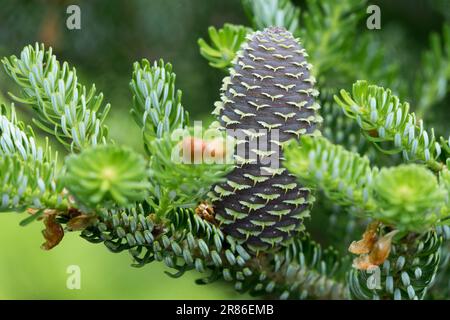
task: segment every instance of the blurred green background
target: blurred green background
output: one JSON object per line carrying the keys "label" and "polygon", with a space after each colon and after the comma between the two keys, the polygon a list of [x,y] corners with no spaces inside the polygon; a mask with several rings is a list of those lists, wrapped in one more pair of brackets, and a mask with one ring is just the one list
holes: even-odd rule
{"label": "blurred green background", "polygon": [[[214,102],[218,97],[218,92],[223,73],[209,67],[207,63],[198,53],[197,38],[207,36],[208,25],[221,26],[226,22],[248,24],[239,0],[130,0],[124,1],[102,0],[90,1],[0,0],[0,56],[17,55],[24,46],[38,41],[52,46],[59,59],[68,61],[77,68],[80,78],[84,84],[95,83],[112,105],[109,121],[112,136],[117,142],[132,145],[137,151],[142,149],[139,133],[128,113],[131,103],[131,96],[128,87],[133,62],[144,57],[150,60],[161,58],[172,63],[177,74],[177,85],[183,92],[183,104],[188,109],[193,120],[208,119]],[[231,287],[221,283],[205,286],[198,286],[193,282],[200,276],[193,272],[179,279],[173,279],[163,274],[164,266],[156,263],[141,269],[131,268],[129,254],[111,254],[104,247],[87,243],[79,238],[77,234],[67,234],[61,245],[49,252],[40,250],[42,225],[36,223],[24,228],[18,226],[21,217],[13,214],[0,214],[0,299],[168,299],[210,299],[247,298],[235,293]],[[403,68],[406,78],[413,69],[421,50],[428,45],[428,35],[430,31],[440,31],[442,21],[450,16],[450,0],[370,1],[380,6],[382,14],[382,30],[371,32],[378,32],[386,45],[392,47],[391,54],[408,68]],[[67,16],[66,9],[69,4],[78,4],[81,9],[81,30],[68,30],[65,25]],[[66,286],[68,265],[78,265],[81,269],[81,290],[68,290]],[[0,75],[0,99],[8,103],[7,92],[17,90],[1,70]],[[23,120],[30,117],[28,110],[21,110]],[[303,1],[294,1],[298,6],[304,6]],[[361,32],[368,32],[362,25]]]}

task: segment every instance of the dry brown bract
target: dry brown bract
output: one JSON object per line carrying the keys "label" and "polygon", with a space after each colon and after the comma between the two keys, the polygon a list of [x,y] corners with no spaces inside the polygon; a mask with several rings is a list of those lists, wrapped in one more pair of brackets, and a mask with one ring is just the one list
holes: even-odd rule
{"label": "dry brown bract", "polygon": [[398,233],[398,230],[391,231],[378,239],[377,230],[380,222],[372,222],[367,228],[361,240],[352,242],[349,248],[349,252],[360,255],[360,256],[354,259],[353,263],[353,267],[360,270],[367,270],[380,265],[389,257],[393,237]]}
{"label": "dry brown bract", "polygon": [[42,232],[46,242],[42,244],[41,248],[45,250],[49,250],[53,248],[60,243],[64,235],[64,231],[62,225],[56,221],[57,212],[52,210],[48,210],[48,212],[45,212],[43,218],[45,228]]}
{"label": "dry brown bract", "polygon": [[377,231],[379,224],[380,223],[376,221],[371,223],[370,223],[367,228],[363,235],[362,239],[358,241],[353,241],[350,246],[348,250],[352,253],[355,254],[366,254],[370,252],[375,244],[375,243],[377,239]]}

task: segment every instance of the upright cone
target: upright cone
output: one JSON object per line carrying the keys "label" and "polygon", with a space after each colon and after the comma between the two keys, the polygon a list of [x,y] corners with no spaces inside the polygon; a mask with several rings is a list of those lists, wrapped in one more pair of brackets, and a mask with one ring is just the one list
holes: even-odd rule
{"label": "upright cone", "polygon": [[316,79],[310,74],[311,65],[306,61],[307,53],[285,28],[273,27],[251,34],[237,55],[229,76],[223,80],[221,100],[215,104],[216,108],[214,112],[225,129],[235,130],[233,134],[238,135],[238,145],[236,152],[237,167],[227,176],[227,183],[214,186],[211,195],[217,218],[224,233],[233,236],[236,240],[255,252],[285,244],[303,228],[303,218],[309,215],[309,207],[313,199],[308,189],[299,185],[294,177],[282,166],[282,143],[293,138],[298,139],[301,135],[315,132],[317,124],[322,120],[316,111],[321,107],[314,101],[319,92],[313,88]]}

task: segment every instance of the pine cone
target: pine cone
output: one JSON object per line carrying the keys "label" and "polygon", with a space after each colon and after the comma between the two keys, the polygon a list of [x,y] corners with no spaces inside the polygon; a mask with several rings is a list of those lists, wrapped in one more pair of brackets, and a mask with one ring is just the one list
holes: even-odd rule
{"label": "pine cone", "polygon": [[[227,182],[213,187],[212,198],[217,218],[224,233],[230,235],[253,251],[265,250],[286,242],[303,229],[302,219],[309,215],[309,207],[312,200],[309,190],[298,184],[295,177],[282,167],[282,143],[293,138],[298,139],[301,135],[314,132],[318,123],[322,120],[316,111],[321,107],[313,100],[319,93],[313,87],[315,80],[310,73],[311,65],[304,59],[307,55],[304,50],[288,31],[283,28],[274,27],[252,33],[237,55],[229,75],[223,81],[221,101],[217,102],[214,114],[218,115],[224,129],[234,129],[240,134],[244,133],[246,137],[239,136],[237,150],[245,145],[245,152],[236,152],[238,165],[227,177]],[[259,144],[255,147],[251,144],[254,140],[267,141],[267,148]],[[267,163],[268,159],[276,160],[278,168]]]}

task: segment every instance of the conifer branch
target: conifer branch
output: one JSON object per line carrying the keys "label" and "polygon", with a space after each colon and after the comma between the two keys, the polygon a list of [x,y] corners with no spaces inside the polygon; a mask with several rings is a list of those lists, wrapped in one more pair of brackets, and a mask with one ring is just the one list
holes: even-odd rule
{"label": "conifer branch", "polygon": [[410,234],[399,241],[392,247],[390,256],[378,270],[363,271],[354,269],[350,271],[348,281],[352,299],[357,299],[364,300],[371,299],[378,300],[382,299],[387,300],[414,300],[423,299],[431,285],[438,269],[441,257],[440,250],[442,239],[436,235],[436,231],[432,231],[420,235],[414,234]]}
{"label": "conifer branch", "polygon": [[247,34],[251,33],[251,29],[238,25],[226,24],[218,30],[212,26],[208,28],[208,33],[211,40],[211,44],[208,44],[205,40],[201,38],[197,41],[200,48],[200,52],[203,57],[209,61],[210,66],[220,69],[224,69],[230,67],[235,56],[244,40],[245,41]]}
{"label": "conifer branch", "polygon": [[347,151],[341,146],[331,144],[326,138],[307,136],[301,138],[301,144],[293,143],[286,147],[285,153],[286,159],[285,166],[293,173],[300,177],[305,184],[322,189],[329,198],[335,203],[348,206],[349,205],[356,206],[365,211],[372,211],[375,205],[371,196],[371,185],[375,175],[379,172],[376,167],[372,169],[367,157],[362,157],[355,153]]}
{"label": "conifer branch", "polygon": [[108,129],[103,123],[110,107],[109,103],[102,108],[103,93],[96,94],[95,84],[88,91],[85,86],[81,85],[78,80],[75,68],[71,68],[66,61],[61,65],[52,52],[52,48],[45,50],[45,46],[36,44],[35,46],[26,46],[21,53],[20,58],[13,56],[1,60],[7,73],[22,89],[21,96],[10,94],[13,99],[21,103],[31,106],[38,117],[32,120],[38,127],[47,133],[55,136],[59,142],[71,151],[78,152],[86,147],[106,142]]}
{"label": "conifer branch", "polygon": [[[213,185],[223,182],[226,176],[234,167],[234,162],[232,158],[234,144],[230,142],[228,146],[224,135],[213,128],[215,139],[203,140],[201,136],[195,138],[195,128],[187,128],[166,134],[162,138],[151,140],[149,147],[152,152],[152,156],[149,162],[149,171],[151,184],[149,188],[156,202],[151,199],[149,201],[155,208],[159,208],[158,215],[179,207],[194,207],[201,201],[207,199],[207,194]],[[208,145],[215,146],[215,150],[209,148]]]}
{"label": "conifer branch", "polygon": [[273,26],[283,27],[296,36],[298,30],[300,14],[300,9],[293,5],[290,0],[258,0],[254,1],[250,0],[243,0],[242,2],[245,10],[253,25],[258,30]]}
{"label": "conifer branch", "polygon": [[43,148],[36,144],[32,129],[29,126],[26,133],[24,124],[18,120],[13,105],[8,113],[5,106],[1,104],[0,109],[0,183],[0,210],[23,212],[26,208],[41,209],[51,208],[54,209],[67,207],[66,201],[61,189],[57,184],[56,159],[52,160],[52,154],[47,142],[46,146]]}
{"label": "conifer branch", "polygon": [[[361,128],[366,139],[374,143],[380,151],[390,154],[401,153],[406,161],[413,160],[417,160],[425,163],[434,170],[441,170],[445,165],[438,161],[442,150],[441,144],[437,140],[433,129],[427,131],[424,127],[423,121],[416,118],[415,114],[409,112],[410,107],[407,102],[400,102],[399,98],[392,93],[391,90],[373,85],[369,85],[366,81],[358,81],[353,86],[351,94],[344,90],[339,91],[341,96],[335,96],[335,100],[341,107],[347,116],[355,120]],[[389,143],[386,147],[383,143]]]}
{"label": "conifer branch", "polygon": [[[432,229],[440,224],[439,217],[446,205],[445,190],[439,186],[433,174],[424,168],[401,166],[390,169],[371,169],[368,160],[345,150],[340,146],[334,146],[321,137],[304,136],[299,145],[293,143],[285,148],[286,166],[308,186],[321,188],[335,203],[360,207],[359,214],[381,221],[392,228],[404,231],[400,239],[394,241],[389,258],[377,269],[372,266],[366,270],[351,269],[347,278],[352,298],[357,299],[422,299],[431,285],[439,266],[442,239]],[[402,197],[400,190],[406,190],[408,187],[408,199]]]}
{"label": "conifer branch", "polygon": [[286,147],[285,154],[286,158],[285,166],[293,172],[306,186],[321,189],[334,203],[356,207],[363,216],[367,216],[381,221],[400,230],[416,232],[422,232],[442,223],[447,213],[447,200],[448,190],[440,184],[433,173],[424,167],[417,165],[402,165],[392,168],[383,168],[379,171],[377,167],[371,168],[368,159],[346,150],[342,146],[332,144],[325,139],[320,137],[304,136],[299,144],[293,143]]}
{"label": "conifer branch", "polygon": [[133,107],[131,112],[136,122],[142,130],[144,142],[148,153],[151,154],[148,145],[153,138],[160,138],[165,134],[178,128],[182,128],[188,124],[188,115],[181,103],[182,92],[175,88],[176,75],[172,71],[172,64],[166,64],[161,60],[151,65],[148,60],[144,59],[140,62],[136,62],[133,67],[133,73],[130,87],[133,94]]}
{"label": "conifer branch", "polygon": [[449,90],[450,70],[450,24],[444,24],[443,30],[441,36],[434,32],[430,37],[430,48],[423,53],[419,75],[415,83],[415,87],[417,108],[417,113],[418,117],[422,118],[430,108],[445,97]]}
{"label": "conifer branch", "polygon": [[[213,184],[220,182],[233,165],[227,163],[225,153],[222,156],[220,163],[215,163],[215,158],[205,164],[204,155],[206,151],[200,145],[200,150],[195,150],[196,145],[190,143],[191,138],[203,145],[202,137],[195,137],[196,129],[202,132],[203,128],[188,128],[188,114],[184,109],[181,103],[182,91],[174,89],[176,76],[170,64],[166,64],[161,60],[152,65],[145,59],[140,63],[135,63],[130,87],[133,94],[133,105],[132,114],[136,122],[142,129],[144,143],[147,153],[151,158],[149,164],[151,185],[149,186],[152,197],[148,200],[156,209],[158,215],[162,215],[178,207],[195,206],[205,195]],[[220,145],[222,152],[226,151],[223,142],[219,142],[222,135],[213,129]],[[197,152],[200,157],[199,161],[193,163],[194,157],[197,157]]]}
{"label": "conifer branch", "polygon": [[206,276],[196,282],[204,284],[222,279],[233,284],[235,289],[241,293],[248,292],[254,296],[266,296],[284,299],[312,298],[327,299],[343,299],[348,297],[348,290],[342,281],[344,264],[333,249],[322,250],[319,245],[311,241],[307,236],[297,239],[281,251],[254,256],[229,236],[224,235],[215,225],[203,220],[191,210],[181,209],[170,212],[165,223],[155,221],[153,216],[147,214],[146,206],[139,206],[134,209],[123,211],[111,211],[95,225],[83,231],[82,236],[89,241],[95,243],[103,242],[112,252],[129,251],[135,261],[134,266],[141,267],[154,261],[162,261],[175,272],[167,274],[177,278],[190,270],[196,270]]}

